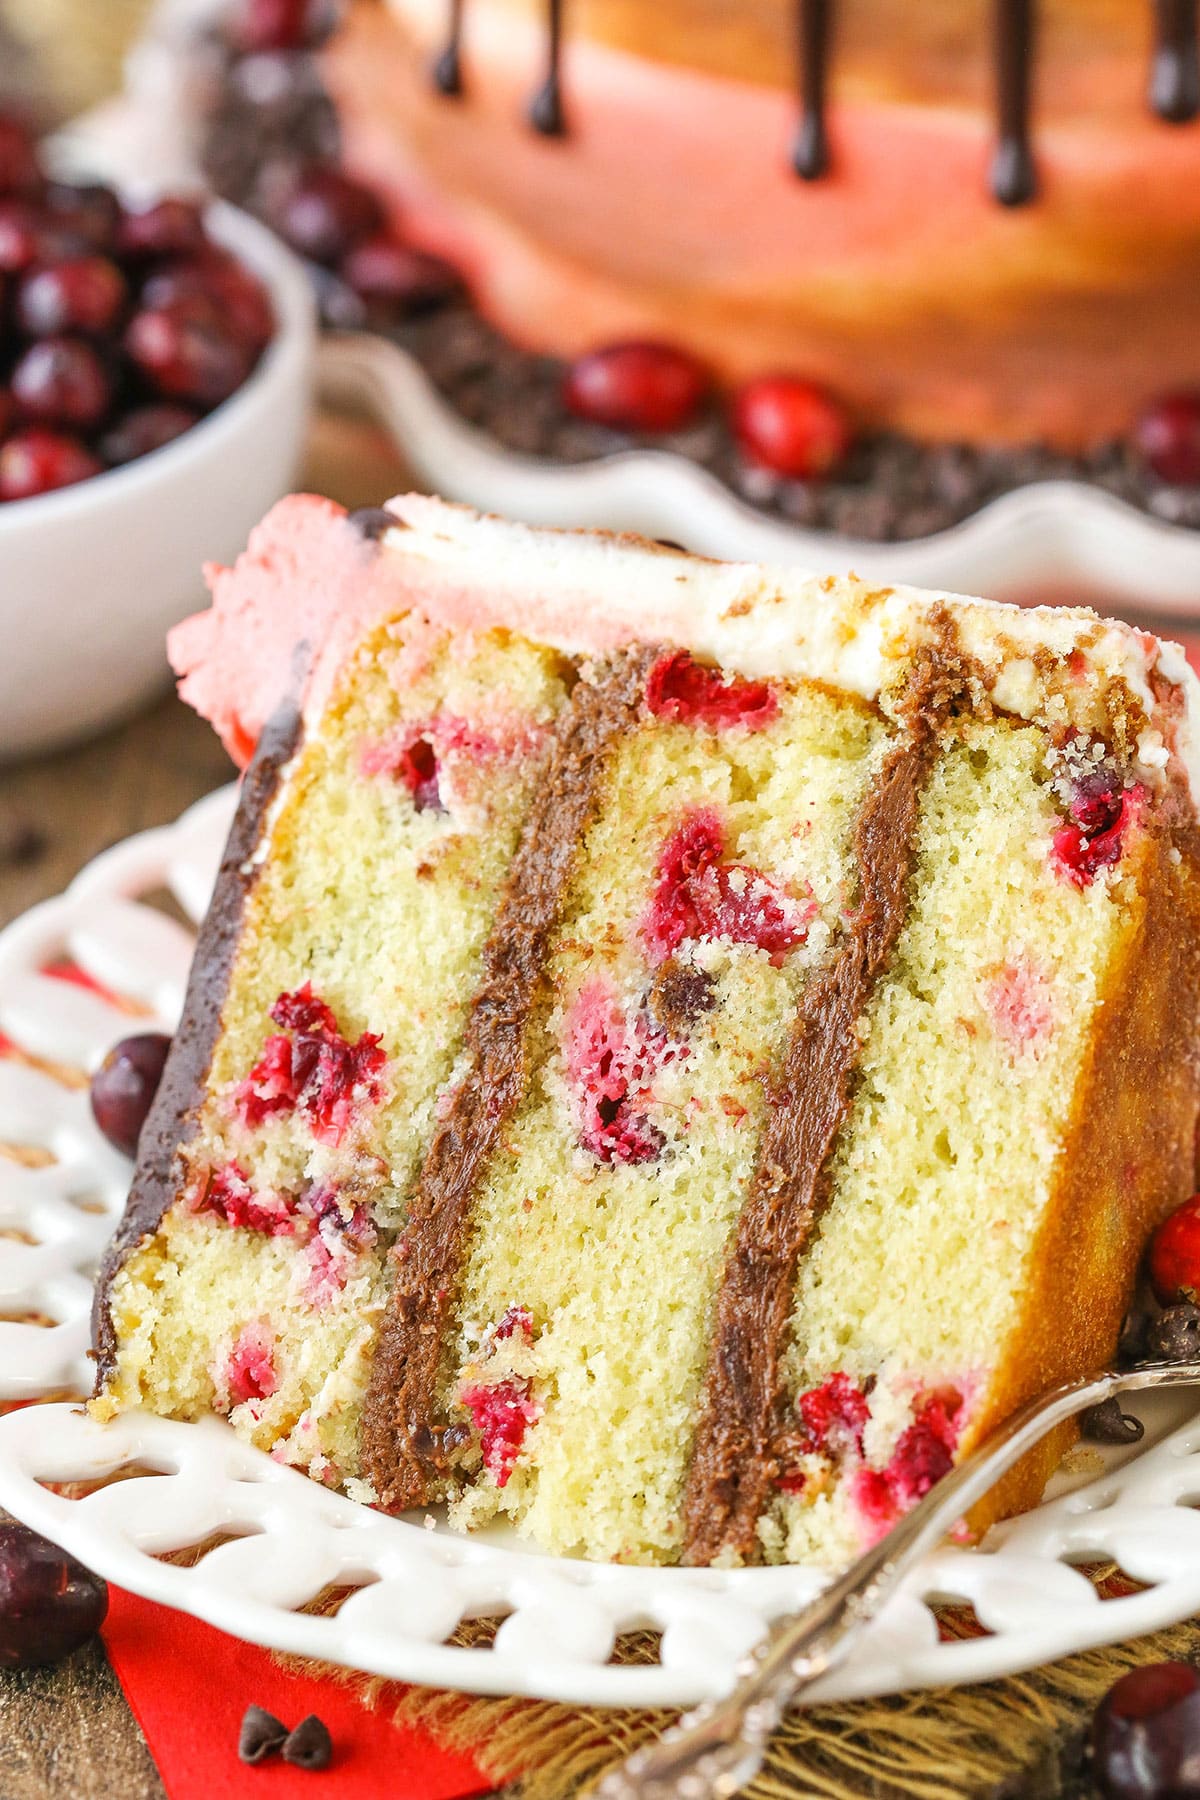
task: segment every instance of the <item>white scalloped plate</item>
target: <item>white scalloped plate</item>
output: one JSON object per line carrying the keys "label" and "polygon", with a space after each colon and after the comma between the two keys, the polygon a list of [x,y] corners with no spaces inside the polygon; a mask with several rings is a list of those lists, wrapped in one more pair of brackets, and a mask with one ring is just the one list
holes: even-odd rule
{"label": "white scalloped plate", "polygon": [[[332,1493],[243,1444],[218,1419],[188,1425],[135,1413],[101,1427],[74,1404],[30,1405],[0,1418],[0,1504],[127,1589],[192,1613],[246,1640],[412,1682],[612,1706],[687,1705],[728,1687],[736,1662],[772,1619],[816,1593],[821,1577],[806,1568],[705,1571],[619,1567],[540,1556],[502,1529],[466,1539],[423,1517],[389,1518]],[[235,799],[231,788],[200,801],[173,826],[144,833],[102,854],[60,897],[35,908],[0,934],[0,1029],[26,1058],[0,1057],[0,1142],[40,1150],[39,1167],[0,1159],[0,1399],[31,1401],[87,1391],[91,1272],[124,1201],[130,1165],[108,1147],[92,1123],[82,1076],[130,1029],[173,1028],[181,1006],[192,939],[155,901],[165,888],[193,922],[205,909]],[[1146,1403],[1147,1443],[1138,1454],[1105,1452],[1100,1476],[1056,1480],[1056,1498],[993,1531],[983,1550],[945,1548],[931,1556],[886,1610],[854,1658],[811,1694],[814,1701],[993,1678],[1093,1645],[1129,1638],[1200,1611],[1200,1418],[1193,1403],[1159,1396]],[[1112,1560],[1144,1590],[1105,1602],[1073,1564]],[[948,1599],[973,1606],[984,1636],[941,1642],[932,1605]],[[661,1633],[656,1660],[636,1667],[608,1661],[619,1633],[650,1628]],[[445,1642],[462,1619],[500,1617],[492,1643],[471,1649]],[[41,971],[67,958],[120,1003]],[[331,1617],[297,1610],[330,1586],[354,1590]],[[191,1568],[161,1558],[218,1539]],[[55,1077],[29,1059],[55,1064]]]}

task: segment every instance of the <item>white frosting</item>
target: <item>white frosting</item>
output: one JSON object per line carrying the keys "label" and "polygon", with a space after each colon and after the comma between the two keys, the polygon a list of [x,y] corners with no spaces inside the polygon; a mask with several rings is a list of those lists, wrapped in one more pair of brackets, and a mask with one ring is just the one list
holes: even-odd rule
{"label": "white frosting", "polygon": [[[949,608],[960,644],[997,705],[1018,717],[1051,725],[1095,715],[1095,689],[1118,681],[1146,713],[1144,768],[1160,773],[1170,753],[1178,758],[1200,812],[1200,685],[1181,648],[1083,608],[1022,608],[954,594],[868,584],[852,576],[811,577],[787,568],[707,561],[626,538],[540,530],[488,517],[424,496],[406,495],[389,503],[399,525],[382,539],[386,553],[411,565],[422,605],[460,625],[504,623],[574,655],[600,652],[631,640],[673,643],[745,676],[815,678],[886,706],[918,647],[936,636],[939,613]],[[1171,707],[1157,704],[1150,679],[1155,674],[1178,692]]]}

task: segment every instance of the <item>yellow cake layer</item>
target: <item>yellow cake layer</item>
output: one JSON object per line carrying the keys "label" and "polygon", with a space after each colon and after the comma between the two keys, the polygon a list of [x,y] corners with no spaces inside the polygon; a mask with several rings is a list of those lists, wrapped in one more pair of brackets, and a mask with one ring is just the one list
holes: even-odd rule
{"label": "yellow cake layer", "polygon": [[[101,1411],[139,1404],[188,1418],[218,1407],[221,1364],[242,1327],[264,1320],[273,1339],[278,1386],[269,1398],[231,1406],[232,1423],[255,1443],[332,1479],[356,1476],[358,1414],[385,1291],[385,1255],[434,1124],[437,1095],[451,1077],[497,896],[539,768],[545,735],[567,692],[561,658],[503,632],[456,638],[412,616],[377,629],[358,647],[315,734],[302,745],[260,849],[260,869],[248,901],[197,1132],[186,1148],[180,1187],[195,1195],[209,1173],[235,1163],[260,1195],[296,1197],[323,1187],[364,1208],[376,1229],[376,1243],[347,1261],[347,1285],[304,1297],[311,1271],[294,1239],[230,1226],[179,1201],[156,1237],[131,1257],[113,1284],[111,1303],[120,1356]],[[344,1037],[377,1034],[387,1055],[382,1095],[336,1145],[318,1142],[292,1112],[247,1127],[233,1098],[277,1028],[269,1014],[276,999],[307,984],[332,1008]],[[373,767],[412,727],[450,720],[446,744],[467,735],[467,751],[442,757],[444,810],[418,810],[403,781]]]}
{"label": "yellow cake layer", "polygon": [[[679,1504],[725,1247],[754,1165],[766,1104],[766,1079],[786,1039],[799,983],[824,956],[855,891],[850,839],[864,789],[879,761],[885,731],[872,709],[803,683],[781,693],[780,715],[769,728],[752,732],[650,722],[624,744],[612,770],[602,812],[590,829],[549,968],[550,1006],[541,1031],[533,1086],[475,1206],[473,1239],[463,1283],[460,1336],[447,1396],[475,1357],[486,1329],[516,1305],[532,1313],[536,1341],[513,1367],[531,1376],[541,1414],[504,1489],[485,1471],[454,1505],[455,1522],[472,1526],[502,1511],[547,1549],[631,1560],[663,1560],[679,1554]],[[584,984],[603,980],[635,1018],[651,981],[639,928],[664,839],[696,807],[714,809],[726,823],[728,855],[811,895],[818,908],[805,941],[775,966],[765,951],[742,943],[697,945],[693,960],[715,978],[715,1004],[685,1034],[687,1051],[658,1075],[651,1115],[666,1139],[662,1157],[642,1164],[608,1167],[580,1146],[562,1051],[565,1023]]]}

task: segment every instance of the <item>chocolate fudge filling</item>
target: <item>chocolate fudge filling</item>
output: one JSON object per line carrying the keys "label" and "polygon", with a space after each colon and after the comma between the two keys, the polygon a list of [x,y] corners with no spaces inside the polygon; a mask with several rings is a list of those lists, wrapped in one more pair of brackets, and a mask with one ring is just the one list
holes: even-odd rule
{"label": "chocolate fudge filling", "polygon": [[377,1344],[362,1425],[362,1463],[382,1505],[395,1511],[428,1502],[469,1435],[466,1426],[448,1424],[439,1415],[437,1394],[444,1371],[444,1346],[455,1312],[474,1199],[502,1136],[525,1095],[531,1074],[531,1040],[552,934],[562,913],[584,834],[599,808],[606,765],[618,742],[635,724],[650,669],[662,652],[640,646],[619,656],[599,680],[579,682],[555,727],[549,759],[521,837],[485,951],[483,979],[474,1000],[465,1040],[467,1067],[426,1155],[408,1219],[390,1255],[395,1280]]}
{"label": "chocolate fudge filling", "polygon": [[[238,946],[246,901],[259,872],[251,861],[284,770],[299,746],[302,725],[298,704],[291,697],[282,702],[262,730],[256,752],[244,778],[237,814],[227,841],[210,907],[198,938],[182,1015],[155,1099],[140,1137],[137,1168],[121,1222],[103,1257],[93,1304],[93,1347],[97,1362],[97,1395],[115,1372],[117,1348],[110,1308],[111,1285],[130,1256],[157,1231],[177,1192],[180,1151],[194,1134],[208,1071],[221,1026],[221,1014]],[[296,663],[307,661],[307,649],[300,650]]]}
{"label": "chocolate fudge filling", "polygon": [[828,1165],[839,1131],[849,1112],[860,1047],[857,1026],[877,979],[887,965],[908,913],[908,892],[920,795],[938,753],[937,724],[953,693],[953,655],[929,661],[913,679],[902,734],[889,752],[861,807],[855,841],[860,899],[856,914],[830,964],[812,977],[801,994],[781,1066],[772,1085],[770,1109],[747,1202],[741,1213],[720,1288],[701,1410],[684,1494],[684,1562],[705,1566],[725,1552],[753,1562],[761,1551],[756,1529],[778,1470],[777,1444],[786,1430],[786,1398],[778,1367],[794,1305],[797,1267],[814,1238],[829,1198]]}

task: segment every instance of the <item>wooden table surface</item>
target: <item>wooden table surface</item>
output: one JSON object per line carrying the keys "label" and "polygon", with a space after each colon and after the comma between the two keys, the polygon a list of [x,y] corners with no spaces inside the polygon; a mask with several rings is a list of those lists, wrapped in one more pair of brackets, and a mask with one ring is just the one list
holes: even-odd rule
{"label": "wooden table surface", "polygon": [[[172,821],[192,802],[233,777],[233,767],[211,729],[173,695],[164,661],[162,694],[138,716],[93,740],[23,764],[0,766],[0,925],[62,888],[96,853],[140,830]],[[13,1674],[0,1671],[0,1800],[161,1800],[165,1792],[143,1739],[98,1642],[53,1669]],[[409,485],[405,469],[382,439],[350,421],[323,417],[315,427],[297,486],[331,495],[349,506],[374,504]],[[196,605],[205,604],[198,580]]]}

